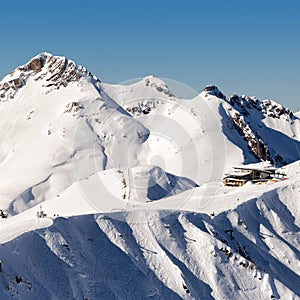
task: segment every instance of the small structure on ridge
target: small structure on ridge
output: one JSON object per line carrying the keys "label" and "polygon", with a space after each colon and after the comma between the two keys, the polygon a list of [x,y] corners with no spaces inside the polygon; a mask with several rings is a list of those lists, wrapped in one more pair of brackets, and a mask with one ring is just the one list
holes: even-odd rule
{"label": "small structure on ridge", "polygon": [[237,167],[233,167],[234,171],[228,174],[224,177],[223,182],[225,186],[243,186],[246,182],[259,183],[265,183],[271,180],[275,180],[275,177],[278,177],[278,175],[282,175],[283,176],[285,174],[280,174],[276,172],[277,168],[270,166],[264,167],[259,164],[252,164],[250,165],[241,166]]}

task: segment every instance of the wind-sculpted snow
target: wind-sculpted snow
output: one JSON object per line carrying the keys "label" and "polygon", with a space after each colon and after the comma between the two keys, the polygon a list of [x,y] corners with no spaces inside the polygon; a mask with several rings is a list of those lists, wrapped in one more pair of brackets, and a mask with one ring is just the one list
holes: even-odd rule
{"label": "wind-sculpted snow", "polygon": [[299,214],[295,214],[295,205],[289,198],[299,192],[300,184],[299,178],[293,184],[264,194],[257,199],[252,199],[232,209],[214,216],[198,213],[158,211],[142,211],[122,213],[90,215],[55,219],[50,227],[26,233],[0,247],[0,255],[3,262],[3,271],[0,275],[2,285],[1,298],[7,299],[18,295],[23,299],[32,299],[38,297],[45,299],[78,299],[82,298],[91,299],[97,298],[108,299],[273,299],[300,298],[300,290],[297,284],[300,272],[299,262],[300,254],[298,246],[299,240]]}
{"label": "wind-sculpted snow", "polygon": [[[235,95],[228,98],[214,85],[207,86],[200,94],[192,99],[177,98],[164,81],[153,76],[148,76],[134,83],[114,85],[103,83],[87,70],[67,58],[42,53],[8,75],[0,83],[0,179],[1,183],[0,202],[1,215],[0,222],[0,299],[20,298],[27,299],[300,299],[299,280],[299,229],[300,223],[299,195],[300,117],[273,101]],[[259,185],[250,182],[239,188],[225,187],[222,182],[225,173],[237,165],[268,161],[283,167],[279,170],[284,179]]]}

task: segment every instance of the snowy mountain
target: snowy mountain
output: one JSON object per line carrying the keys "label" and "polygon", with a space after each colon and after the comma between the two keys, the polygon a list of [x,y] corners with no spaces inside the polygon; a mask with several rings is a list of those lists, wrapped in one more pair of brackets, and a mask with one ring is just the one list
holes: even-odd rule
{"label": "snowy mountain", "polygon": [[[0,156],[0,208],[8,212],[8,217],[0,220],[0,259],[2,263],[0,298],[41,299],[293,299],[300,298],[299,281],[300,270],[299,259],[300,123],[299,115],[273,101],[238,95],[226,96],[215,86],[208,86],[194,99],[178,99],[161,79],[149,76],[129,85],[114,85],[103,83],[86,69],[65,58],[42,53],[4,77],[0,84],[0,133],[1,137]],[[280,168],[286,180],[260,185],[247,184],[239,188],[223,187],[222,178],[233,166],[268,161]],[[45,217],[37,218],[36,214],[42,210]]]}

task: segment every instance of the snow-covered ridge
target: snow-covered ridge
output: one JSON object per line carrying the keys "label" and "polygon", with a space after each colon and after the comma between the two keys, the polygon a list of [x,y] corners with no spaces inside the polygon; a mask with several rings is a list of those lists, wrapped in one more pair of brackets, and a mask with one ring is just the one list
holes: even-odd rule
{"label": "snow-covered ridge", "polygon": [[250,114],[253,109],[259,111],[268,117],[275,118],[282,118],[291,123],[293,116],[293,112],[287,108],[272,100],[266,99],[261,101],[256,97],[250,97],[243,95],[234,94],[228,97],[223,93],[220,90],[217,86],[213,85],[209,85],[203,88],[203,93],[205,98],[210,95],[215,96],[220,99],[226,100],[230,105],[240,113],[246,116]]}
{"label": "snow-covered ridge", "polygon": [[145,87],[146,86],[154,87],[158,92],[162,92],[168,96],[170,97],[174,96],[170,90],[169,89],[166,83],[160,79],[155,77],[156,76],[151,75],[143,78],[143,82],[145,83]]}
{"label": "snow-covered ridge", "polygon": [[[5,77],[1,83],[0,122],[0,208],[7,212],[7,218],[0,218],[0,268],[0,299],[43,299],[299,299],[300,293],[298,278],[300,273],[299,262],[300,119],[274,102],[239,96],[226,97],[216,86],[209,86],[198,96],[190,100],[176,98],[161,79],[150,76],[129,85],[113,85],[102,83],[84,68],[65,58],[44,53],[37,56]],[[257,185],[250,182],[239,188],[225,187],[222,182],[223,175],[234,166],[255,163],[247,167],[266,166],[265,159],[280,165],[293,162],[280,169],[280,174],[285,174],[284,180],[272,180]]]}
{"label": "snow-covered ridge", "polygon": [[209,85],[205,87],[204,86],[203,93],[204,91],[204,96],[207,97],[208,95],[212,95],[217,97],[218,98],[226,100],[226,96],[219,90],[217,86],[213,85]]}
{"label": "snow-covered ridge", "polygon": [[249,115],[253,109],[261,111],[264,115],[273,118],[282,118],[289,122],[292,121],[293,113],[287,108],[286,108],[272,100],[267,99],[260,101],[258,98],[245,96],[246,95],[239,96],[236,94],[234,94],[228,98],[228,102],[236,109],[240,111],[243,115]]}
{"label": "snow-covered ridge", "polygon": [[[295,196],[300,187],[298,178],[292,183],[287,183],[246,202],[247,197],[251,197],[248,189],[241,195],[232,191],[230,196],[237,203],[236,207],[216,214],[212,204],[209,209],[210,213],[179,212],[159,210],[155,210],[62,217],[52,220],[48,219],[19,221],[13,230],[17,231],[22,227],[41,228],[26,232],[15,239],[3,243],[0,249],[0,256],[3,261],[3,270],[0,274],[0,282],[5,288],[0,289],[1,299],[10,299],[18,295],[25,299],[43,298],[72,299],[76,298],[99,299],[201,299],[299,299],[300,289],[297,284],[299,275],[299,214],[294,215],[297,205]],[[3,239],[5,227],[0,233]],[[2,227],[8,226],[2,222]]]}
{"label": "snow-covered ridge", "polygon": [[61,56],[54,56],[51,54],[45,52],[36,56],[24,65],[19,67],[3,78],[3,79],[0,83],[0,100],[3,101],[14,98],[14,97],[18,90],[25,86],[29,77],[33,77],[35,81],[43,81],[43,86],[58,89],[62,86],[66,87],[71,82],[78,82],[83,77],[88,77],[92,78],[96,81],[100,81],[95,76],[84,67],[76,65],[73,61]]}
{"label": "snow-covered ridge", "polygon": [[[238,133],[247,143],[249,149],[254,156],[260,160],[269,160],[275,165],[283,165],[294,161],[293,154],[289,153],[287,156],[285,149],[295,149],[299,154],[299,148],[300,132],[299,128],[300,122],[299,118],[286,108],[272,100],[260,100],[255,97],[241,96],[234,94],[227,98],[215,85],[210,85],[205,87],[201,95],[208,99],[215,97],[222,100],[226,109],[229,119],[226,123],[231,130],[235,128]],[[287,146],[280,148],[276,140],[281,137],[281,132],[285,135]],[[227,102],[230,106],[226,105]]]}

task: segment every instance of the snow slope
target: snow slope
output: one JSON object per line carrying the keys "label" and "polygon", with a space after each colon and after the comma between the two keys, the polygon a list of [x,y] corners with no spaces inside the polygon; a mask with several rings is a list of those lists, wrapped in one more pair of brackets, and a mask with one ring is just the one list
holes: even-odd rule
{"label": "snow slope", "polygon": [[[42,69],[38,72],[23,75],[26,79],[26,84],[20,88],[12,99],[8,98],[0,102],[0,109],[3,116],[0,121],[1,133],[1,151],[0,176],[2,184],[1,206],[5,209],[8,205],[10,213],[17,213],[56,195],[74,182],[103,169],[117,166],[127,160],[130,155],[136,156],[136,146],[144,141],[149,131],[119,108],[115,102],[103,94],[96,85],[98,81],[94,82],[94,78],[90,76],[84,76],[62,87],[50,84],[48,79],[53,77],[52,68],[56,70],[61,66],[49,67],[54,57],[44,53],[39,58],[43,57],[46,61]],[[114,134],[118,135],[118,147],[126,152],[126,156],[118,155],[119,150],[114,148]],[[108,122],[101,126],[101,121],[109,118]],[[63,70],[59,70],[59,75],[62,76]]]}
{"label": "snow slope", "polygon": [[[9,210],[9,214],[15,214],[46,200],[54,197],[73,183],[95,173],[106,169],[144,165],[157,165],[169,173],[188,178],[199,184],[214,181],[220,181],[225,173],[234,165],[259,161],[267,158],[277,163],[291,162],[300,158],[299,143],[299,118],[292,116],[287,109],[250,98],[237,96],[228,99],[214,86],[207,87],[201,94],[192,100],[178,99],[169,91],[165,83],[151,75],[136,83],[128,86],[102,84],[99,80],[84,68],[65,58],[53,56],[44,52],[5,77],[0,84],[0,110],[3,116],[0,122],[2,144],[0,150],[1,207]],[[277,118],[263,114],[264,110],[274,114]],[[283,144],[275,142],[280,138]],[[269,153],[266,158],[262,153]]]}
{"label": "snow slope", "polygon": [[[298,282],[300,269],[299,260],[299,214],[293,215],[298,207],[300,182],[298,174],[293,180],[289,179],[279,186],[252,199],[249,189],[244,191],[236,206],[212,216],[204,213],[179,212],[162,210],[141,210],[130,212],[89,215],[65,218],[61,217],[54,219],[52,225],[46,228],[27,232],[17,238],[2,244],[0,250],[4,271],[0,274],[1,282],[7,288],[0,291],[3,298],[18,294],[24,299],[32,299],[42,295],[43,299],[71,299],[75,298],[130,299],[152,298],[177,299],[269,299],[299,298],[300,294]],[[19,284],[15,281],[16,276],[23,279]],[[218,210],[218,203],[214,203],[214,207]],[[38,226],[45,227],[44,222]],[[31,220],[36,223],[42,220]],[[219,202],[224,201],[220,196]]]}
{"label": "snow slope", "polygon": [[[300,268],[299,261],[300,117],[273,101],[234,95],[228,98],[214,86],[208,86],[194,99],[177,99],[163,81],[153,76],[148,76],[131,85],[112,85],[103,83],[86,69],[65,58],[42,53],[8,75],[0,83],[0,135],[1,139],[0,152],[0,208],[8,210],[8,219],[0,219],[0,258],[3,262],[0,274],[0,298],[43,299],[294,299],[300,298],[299,282]],[[235,165],[267,161],[282,167],[281,172],[287,175],[287,180],[261,185],[246,185],[241,188],[225,188],[220,180]],[[36,212],[41,209],[48,215],[44,218],[36,218]]]}

